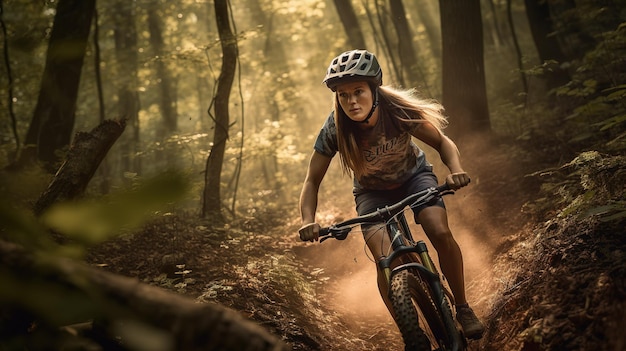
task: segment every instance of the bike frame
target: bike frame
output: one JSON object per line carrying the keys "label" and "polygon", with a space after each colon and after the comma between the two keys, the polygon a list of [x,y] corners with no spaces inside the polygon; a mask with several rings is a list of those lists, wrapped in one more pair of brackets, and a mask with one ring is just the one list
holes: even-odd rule
{"label": "bike frame", "polygon": [[[389,287],[392,277],[400,271],[409,270],[418,271],[420,277],[426,282],[430,289],[435,303],[441,311],[447,309],[445,298],[446,294],[436,267],[429,254],[425,242],[421,240],[415,242],[407,222],[404,212],[401,212],[387,222],[386,226],[387,232],[392,244],[392,252],[387,256],[380,258],[377,264],[384,273]],[[462,350],[464,344],[458,334],[454,332],[452,350]],[[407,256],[412,262],[401,264],[392,269],[391,267],[393,262]],[[412,254],[418,254],[420,262],[417,262]],[[450,303],[455,304],[451,294],[447,294],[450,299]],[[444,323],[455,323],[452,321],[444,321]]]}
{"label": "bike frame", "polygon": [[[413,270],[418,272],[420,277],[426,282],[439,309],[443,311],[447,308],[445,298],[447,294],[450,298],[450,302],[454,303],[452,295],[446,293],[441,281],[440,275],[428,252],[425,242],[421,240],[415,242],[404,213],[407,206],[417,207],[434,201],[444,195],[453,193],[448,186],[445,184],[436,188],[430,188],[410,196],[398,203],[378,210],[372,213],[354,218],[332,226],[320,229],[320,242],[332,237],[343,241],[352,229],[352,225],[372,223],[385,223],[386,231],[392,243],[392,251],[386,256],[379,258],[377,264],[384,273],[389,287],[393,275],[404,270]],[[459,333],[454,332],[452,350],[462,350],[464,343]],[[404,257],[410,257],[410,262],[401,264],[391,269],[393,262]],[[444,320],[449,327],[456,328],[454,320]],[[415,254],[419,257],[419,262],[415,258]]]}

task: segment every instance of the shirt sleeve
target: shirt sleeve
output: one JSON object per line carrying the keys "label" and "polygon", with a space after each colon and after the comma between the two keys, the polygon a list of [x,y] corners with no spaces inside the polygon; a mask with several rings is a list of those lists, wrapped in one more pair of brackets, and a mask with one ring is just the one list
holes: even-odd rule
{"label": "shirt sleeve", "polygon": [[331,112],[321,129],[318,135],[314,145],[314,150],[321,154],[333,158],[338,151],[337,140],[337,132],[334,118],[334,114],[335,113]]}

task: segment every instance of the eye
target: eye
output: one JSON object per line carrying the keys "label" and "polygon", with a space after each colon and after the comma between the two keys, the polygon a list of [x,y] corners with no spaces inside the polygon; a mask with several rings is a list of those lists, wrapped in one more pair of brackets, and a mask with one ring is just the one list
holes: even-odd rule
{"label": "eye", "polygon": [[344,99],[348,97],[348,94],[345,92],[341,92],[338,94],[340,98]]}
{"label": "eye", "polygon": [[365,91],[362,89],[356,89],[355,91],[355,95],[359,96],[360,95]]}

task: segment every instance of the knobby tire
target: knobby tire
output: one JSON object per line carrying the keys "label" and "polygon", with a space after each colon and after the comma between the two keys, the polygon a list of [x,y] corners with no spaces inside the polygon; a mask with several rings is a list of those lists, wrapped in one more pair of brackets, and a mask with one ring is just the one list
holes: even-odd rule
{"label": "knobby tire", "polygon": [[[430,351],[434,349],[441,350],[449,349],[451,342],[438,308],[434,302],[427,285],[413,273],[404,269],[393,276],[391,282],[390,298],[395,314],[396,323],[402,335],[405,345],[405,351]],[[450,313],[448,308],[442,313]]]}

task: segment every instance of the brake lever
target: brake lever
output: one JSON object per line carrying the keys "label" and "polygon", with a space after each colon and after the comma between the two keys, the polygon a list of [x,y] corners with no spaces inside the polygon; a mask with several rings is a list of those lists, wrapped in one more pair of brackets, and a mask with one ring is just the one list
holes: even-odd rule
{"label": "brake lever", "polygon": [[322,236],[324,237],[319,237],[319,242],[321,243],[328,239],[332,238],[332,235],[328,234],[330,235]]}
{"label": "brake lever", "polygon": [[331,227],[327,228],[321,228],[319,238],[319,242],[321,243],[326,240],[332,238],[334,238],[338,240],[344,240],[346,239],[348,234],[351,230],[353,228],[349,227],[344,227],[340,228],[334,227]]}

